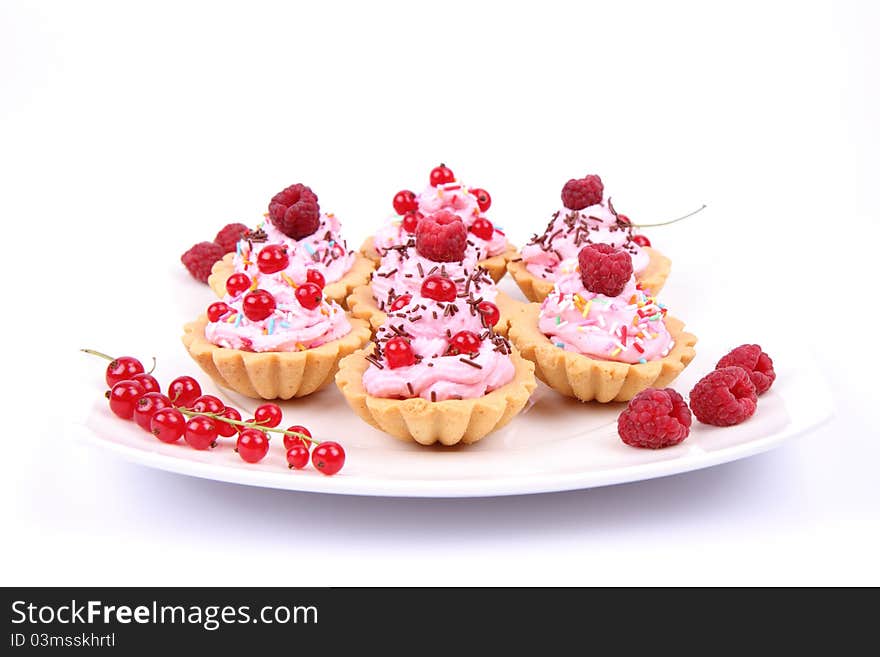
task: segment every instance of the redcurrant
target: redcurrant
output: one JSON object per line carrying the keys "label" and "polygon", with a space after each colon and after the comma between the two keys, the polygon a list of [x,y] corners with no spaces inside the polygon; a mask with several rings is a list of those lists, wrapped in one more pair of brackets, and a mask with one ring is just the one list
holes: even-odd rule
{"label": "redcurrant", "polygon": [[255,409],[254,416],[255,421],[262,426],[274,428],[280,424],[282,419],[282,411],[278,405],[273,403],[266,403],[259,406]]}
{"label": "redcurrant", "polygon": [[226,280],[226,289],[229,294],[234,297],[240,294],[251,287],[252,282],[248,276],[243,273],[234,273]]}
{"label": "redcurrant", "polygon": [[172,407],[172,405],[169,398],[160,392],[147,392],[138,399],[135,405],[133,417],[136,423],[146,431],[151,431],[150,422],[153,414],[160,409]]}
{"label": "redcurrant", "polygon": [[[287,435],[285,434],[283,439],[285,448],[289,450],[296,445],[301,444],[307,447],[307,452],[311,442],[301,437]],[[302,434],[311,438],[312,436],[311,432],[306,427],[299,425],[295,425],[287,428],[287,431]]]}
{"label": "redcurrant", "polygon": [[186,419],[182,413],[176,408],[171,407],[157,410],[152,416],[150,422],[150,432],[161,441],[167,443],[173,443],[180,439],[183,435],[186,423]]}
{"label": "redcurrant", "polygon": [[213,419],[202,416],[196,416],[189,419],[186,423],[184,433],[184,440],[193,448],[199,450],[204,450],[215,445],[218,433],[216,423]]}
{"label": "redcurrant", "polygon": [[133,417],[137,400],[145,393],[144,387],[138,382],[129,380],[125,380],[116,383],[107,394],[111,411],[121,418],[131,420]]}
{"label": "redcurrant", "polygon": [[125,380],[131,380],[133,376],[145,372],[144,367],[140,361],[132,357],[124,356],[114,359],[106,368],[105,379],[108,387],[112,388],[115,384]]}
{"label": "redcurrant", "polygon": [[298,301],[302,307],[309,310],[313,310],[319,306],[322,300],[322,290],[314,283],[308,282],[297,287],[295,294]]}
{"label": "redcurrant", "polygon": [[321,272],[315,269],[308,269],[306,277],[307,277],[307,281],[316,285],[323,290],[326,284],[325,278]]}
{"label": "redcurrant", "polygon": [[225,409],[225,404],[218,398],[212,395],[202,395],[193,402],[191,409],[199,413],[214,414],[222,414]]}
{"label": "redcurrant", "polygon": [[455,177],[451,169],[450,169],[441,163],[439,166],[434,168],[430,173],[430,184],[435,187],[442,184],[454,182],[455,181]]}
{"label": "redcurrant", "polygon": [[426,278],[421,287],[421,296],[441,302],[450,302],[454,301],[457,295],[457,289],[455,285],[449,278],[437,275],[433,275]]}
{"label": "redcurrant", "polygon": [[390,307],[390,311],[396,311],[400,310],[410,303],[412,296],[409,294],[405,294],[396,298],[392,303]]}
{"label": "redcurrant", "polygon": [[138,374],[131,377],[130,381],[135,381],[141,384],[144,388],[145,392],[161,392],[161,388],[156,378],[150,374],[144,373]]}
{"label": "redcurrant", "polygon": [[489,220],[481,217],[478,217],[473,223],[470,228],[470,232],[481,239],[488,241],[492,239],[494,231],[494,226]]}
{"label": "redcurrant", "polygon": [[416,199],[416,195],[411,191],[407,190],[399,191],[394,197],[393,202],[394,211],[399,215],[402,215],[408,212],[415,211],[418,207],[418,203]]}
{"label": "redcurrant", "polygon": [[337,473],[343,467],[345,460],[345,451],[339,443],[332,441],[327,441],[319,444],[312,452],[312,462],[315,468],[326,475],[332,475]]}
{"label": "redcurrant", "polygon": [[475,354],[479,351],[481,342],[479,336],[470,331],[463,330],[453,335],[447,351],[447,355]]}
{"label": "redcurrant", "polygon": [[241,432],[237,440],[236,449],[242,459],[249,463],[256,463],[263,459],[268,452],[269,446],[269,440],[265,433],[256,429],[248,428]]}
{"label": "redcurrant", "polygon": [[290,469],[302,469],[307,465],[310,457],[309,449],[301,443],[298,443],[289,448],[286,453],[287,461]]}
{"label": "redcurrant", "polygon": [[407,339],[401,336],[397,336],[388,340],[384,346],[383,352],[389,368],[393,369],[401,367],[410,366],[415,363],[415,354],[411,344]]}
{"label": "redcurrant", "polygon": [[207,317],[210,322],[217,322],[231,310],[225,302],[218,301],[211,304],[207,309]]}
{"label": "redcurrant", "polygon": [[491,207],[491,197],[486,190],[479,188],[473,188],[469,190],[472,195],[476,196],[478,205],[481,212],[485,212]]}
{"label": "redcurrant", "polygon": [[622,214],[618,214],[617,217],[618,220],[625,224],[631,224],[630,220],[627,216]]}
{"label": "redcurrant", "polygon": [[260,321],[269,317],[274,311],[276,307],[275,299],[271,293],[261,289],[257,289],[245,295],[242,304],[242,310],[245,316],[252,321]]}
{"label": "redcurrant", "polygon": [[490,328],[496,325],[500,319],[500,312],[498,307],[494,303],[487,301],[478,303],[477,308],[482,317],[484,326]]}
{"label": "redcurrant", "polygon": [[200,386],[196,380],[189,376],[181,376],[174,379],[169,385],[167,395],[174,406],[189,408],[202,393]]}
{"label": "redcurrant", "polygon": [[632,241],[636,244],[641,247],[651,247],[651,242],[646,236],[639,234],[632,236]]}
{"label": "redcurrant", "polygon": [[257,266],[260,272],[264,274],[273,274],[282,271],[287,268],[290,262],[286,246],[279,244],[270,244],[261,249],[257,257]]}
{"label": "redcurrant", "polygon": [[[218,420],[217,420],[216,424],[219,436],[228,437],[236,436],[241,425],[232,424]],[[227,406],[220,415],[224,418],[237,421],[241,421],[241,415],[237,409]]]}
{"label": "redcurrant", "polygon": [[420,212],[416,211],[405,213],[402,222],[402,228],[407,232],[413,234],[416,232],[419,223],[423,216]]}

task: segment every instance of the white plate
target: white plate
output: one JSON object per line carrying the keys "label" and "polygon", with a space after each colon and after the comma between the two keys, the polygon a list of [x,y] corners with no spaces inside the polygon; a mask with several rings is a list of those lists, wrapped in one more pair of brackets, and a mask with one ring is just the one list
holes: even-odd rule
{"label": "white plate", "polygon": [[[704,468],[763,452],[830,419],[832,410],[828,389],[805,348],[792,342],[789,336],[775,340],[764,334],[764,346],[774,356],[778,377],[772,389],[760,398],[757,414],[739,426],[718,429],[694,422],[690,437],[677,447],[654,451],[627,447],[616,435],[616,419],[623,405],[582,404],[562,397],[540,383],[527,409],[502,430],[469,447],[426,448],[396,440],[364,424],[350,409],[334,386],[305,399],[283,403],[285,426],[300,424],[309,426],[316,438],[342,442],[347,454],[344,470],[330,478],[310,469],[291,472],[286,466],[280,439],[276,437],[269,455],[258,465],[245,464],[233,450],[231,439],[223,439],[219,448],[201,453],[182,444],[166,445],[156,440],[133,423],[120,420],[110,413],[97,382],[84,388],[90,399],[78,407],[90,411],[69,427],[74,436],[114,452],[131,461],[167,471],[240,484],[323,493],[416,497],[467,497],[509,495],[579,489],[648,479]],[[699,377],[714,366],[715,360],[737,343],[722,343],[704,316],[699,332],[698,356],[673,385],[685,394]],[[182,348],[162,356],[163,372],[197,373]],[[204,375],[198,377],[205,389],[251,412],[257,403],[218,391]],[[102,364],[93,364],[93,374],[103,370]],[[150,353],[147,348],[130,353]]]}

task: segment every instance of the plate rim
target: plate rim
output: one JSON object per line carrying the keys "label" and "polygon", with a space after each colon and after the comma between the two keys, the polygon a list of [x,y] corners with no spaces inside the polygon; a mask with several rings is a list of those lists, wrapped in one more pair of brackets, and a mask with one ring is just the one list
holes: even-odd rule
{"label": "plate rim", "polygon": [[111,452],[129,462],[169,472],[227,483],[301,492],[377,497],[432,498],[478,498],[550,493],[594,488],[666,477],[716,466],[765,452],[791,439],[816,429],[830,421],[835,415],[829,396],[819,396],[827,400],[826,405],[812,407],[815,412],[808,418],[795,421],[780,432],[713,451],[705,451],[672,459],[602,470],[565,473],[520,474],[489,479],[388,479],[359,475],[350,478],[320,476],[292,477],[286,472],[269,472],[190,460],[135,447],[100,437],[81,422],[67,424],[68,431],[73,439]]}

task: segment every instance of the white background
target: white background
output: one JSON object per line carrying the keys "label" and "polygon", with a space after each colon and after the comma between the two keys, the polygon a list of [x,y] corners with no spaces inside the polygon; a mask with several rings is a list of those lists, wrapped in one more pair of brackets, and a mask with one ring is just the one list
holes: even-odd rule
{"label": "white background", "polygon": [[[6,584],[733,584],[880,583],[876,555],[880,545],[877,404],[877,269],[880,13],[872,2],[600,3],[445,2],[240,4],[4,2],[0,7],[0,216],[7,231],[1,273],[8,295],[3,314],[3,410],[1,583]],[[401,187],[419,188],[440,159],[494,196],[492,214],[520,244],[544,224],[566,179],[597,171],[620,209],[639,221],[664,219],[706,202],[711,207],[696,219],[648,234],[675,262],[667,297],[686,315],[687,304],[707,304],[730,317],[730,344],[760,340],[765,324],[784,325],[811,348],[834,390],[837,418],[816,432],[763,456],[686,475],[604,489],[515,498],[447,501],[334,497],[238,487],[148,470],[64,439],[65,389],[96,364],[75,351],[82,345],[160,355],[178,349],[179,320],[201,309],[183,307],[175,292],[193,284],[177,261],[183,250],[229,221],[255,219],[273,193],[295,181],[307,182],[340,217],[355,245],[389,212],[391,196]],[[675,272],[687,272],[702,285],[676,290]]]}

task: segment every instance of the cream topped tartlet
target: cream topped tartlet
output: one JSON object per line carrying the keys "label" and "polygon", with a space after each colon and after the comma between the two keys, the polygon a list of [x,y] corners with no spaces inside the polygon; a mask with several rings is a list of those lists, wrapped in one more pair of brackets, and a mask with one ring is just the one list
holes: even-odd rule
{"label": "cream topped tartlet", "polygon": [[631,256],[624,250],[605,244],[589,244],[582,248],[576,259],[562,261],[553,290],[541,304],[531,303],[510,319],[509,337],[525,357],[535,362],[537,376],[560,393],[586,401],[626,401],[647,387],[663,387],[675,378],[694,357],[696,337],[683,331],[683,323],[669,316],[666,307],[636,280]]}
{"label": "cream topped tartlet", "polygon": [[568,181],[562,191],[563,207],[554,212],[544,232],[536,235],[522,248],[520,257],[511,259],[508,269],[523,292],[532,301],[542,301],[549,293],[560,274],[563,263],[577,257],[583,247],[590,244],[608,244],[624,251],[630,255],[637,280],[647,289],[656,294],[660,291],[669,273],[670,260],[651,247],[648,239],[636,231],[627,217],[617,212],[610,198],[603,199],[604,187],[599,176],[589,175],[582,179]]}
{"label": "cream topped tartlet", "polygon": [[523,408],[535,386],[533,369],[495,328],[501,323],[501,312],[493,300],[499,295],[492,280],[472,261],[465,261],[467,231],[459,217],[438,213],[423,219],[415,238],[414,253],[398,249],[405,260],[383,263],[388,275],[377,279],[393,279],[378,291],[383,305],[381,312],[369,286],[357,289],[348,300],[355,314],[367,313],[372,307],[371,321],[377,330],[371,346],[343,360],[335,381],[354,410],[367,422],[395,436],[424,444],[474,442],[502,425]]}
{"label": "cream topped tartlet", "polygon": [[241,271],[251,276],[257,269],[257,262],[261,252],[266,246],[279,245],[285,247],[288,257],[288,266],[286,274],[295,280],[303,279],[306,272],[315,272],[321,276],[326,287],[324,292],[327,297],[342,305],[353,289],[367,281],[374,265],[368,259],[348,248],[341,231],[341,223],[335,214],[321,212],[316,195],[305,185],[297,184],[284,189],[273,197],[264,219],[238,241],[235,251],[216,263],[208,282],[219,297],[225,294],[225,282],[234,271]]}
{"label": "cream topped tartlet", "polygon": [[224,300],[210,304],[205,315],[185,327],[184,342],[193,358],[219,384],[248,396],[268,399],[298,397],[312,393],[332,380],[340,358],[363,346],[370,336],[369,325],[362,320],[350,318],[337,303],[323,296],[324,278],[318,270],[295,267],[285,244],[267,244],[257,253],[253,266],[240,257],[235,271],[226,279]]}

